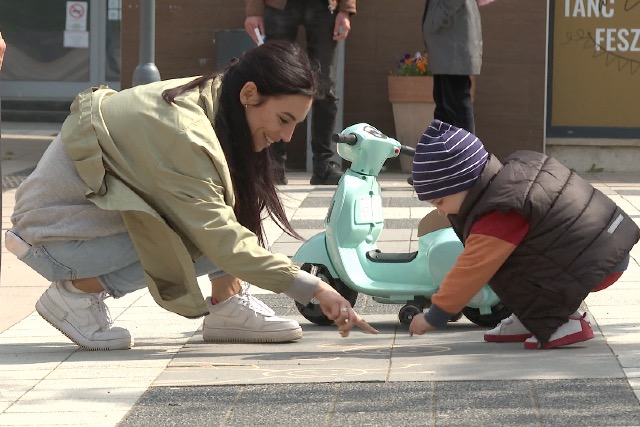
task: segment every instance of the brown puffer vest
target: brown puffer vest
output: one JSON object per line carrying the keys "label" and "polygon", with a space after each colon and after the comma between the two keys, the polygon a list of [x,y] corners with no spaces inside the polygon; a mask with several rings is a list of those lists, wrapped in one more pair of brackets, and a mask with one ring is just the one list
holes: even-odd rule
{"label": "brown puffer vest", "polygon": [[530,229],[526,237],[490,281],[489,285],[538,340],[545,344],[556,329],[567,321],[568,316],[576,311],[586,296],[621,262],[640,238],[640,228],[612,200],[556,160],[536,152],[518,150],[501,163],[492,155],[480,177],[466,198],[458,215],[448,216],[462,242],[466,240],[473,224],[483,215],[492,211],[516,211],[529,219]]}

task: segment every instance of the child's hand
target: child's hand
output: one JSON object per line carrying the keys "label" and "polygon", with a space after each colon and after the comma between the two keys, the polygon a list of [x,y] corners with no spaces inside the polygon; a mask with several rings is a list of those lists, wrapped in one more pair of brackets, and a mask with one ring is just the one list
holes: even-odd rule
{"label": "child's hand", "polygon": [[417,335],[421,335],[429,331],[435,330],[436,328],[425,320],[424,316],[420,314],[414,317],[411,322],[409,329],[410,336]]}

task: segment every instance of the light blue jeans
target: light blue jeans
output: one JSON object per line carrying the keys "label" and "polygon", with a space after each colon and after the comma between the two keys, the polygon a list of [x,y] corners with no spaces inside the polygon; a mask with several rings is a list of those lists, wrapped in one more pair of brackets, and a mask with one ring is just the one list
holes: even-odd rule
{"label": "light blue jeans", "polygon": [[[96,277],[107,292],[116,298],[146,287],[144,279],[142,266],[128,233],[123,233],[111,236],[101,237],[90,240],[82,240],[51,242],[44,245],[32,246],[23,241],[25,246],[23,251],[15,252],[19,259],[50,281],[83,279]],[[210,279],[222,276],[225,274],[206,257],[201,257],[194,264],[197,277],[208,274]]]}

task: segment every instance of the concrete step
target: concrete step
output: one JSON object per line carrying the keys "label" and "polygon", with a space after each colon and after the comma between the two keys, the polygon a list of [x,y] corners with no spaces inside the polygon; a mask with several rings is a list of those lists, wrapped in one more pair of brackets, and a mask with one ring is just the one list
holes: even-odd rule
{"label": "concrete step", "polygon": [[2,121],[21,122],[39,122],[62,123],[69,113],[70,101],[30,101],[2,100],[2,112],[1,117]]}

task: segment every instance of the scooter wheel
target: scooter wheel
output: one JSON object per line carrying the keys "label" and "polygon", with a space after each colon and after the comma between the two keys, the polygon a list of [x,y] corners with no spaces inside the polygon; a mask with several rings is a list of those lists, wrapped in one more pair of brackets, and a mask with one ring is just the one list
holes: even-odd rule
{"label": "scooter wheel", "polygon": [[401,324],[408,326],[411,322],[414,317],[423,313],[421,308],[415,305],[411,304],[405,304],[399,311],[398,317]]}
{"label": "scooter wheel", "polygon": [[478,308],[467,307],[463,308],[462,312],[469,320],[478,325],[484,327],[494,327],[504,319],[508,317],[512,314],[511,310],[502,303],[500,302],[491,308],[491,314],[481,314]]}
{"label": "scooter wheel", "polygon": [[[352,307],[356,304],[358,292],[350,288],[340,280],[332,277],[325,265],[303,264],[301,269],[319,278],[327,283],[335,289],[349,302]],[[325,326],[332,325],[335,323],[327,317],[322,310],[320,305],[314,298],[306,305],[296,302],[296,307],[301,314],[309,321],[318,325]]]}

